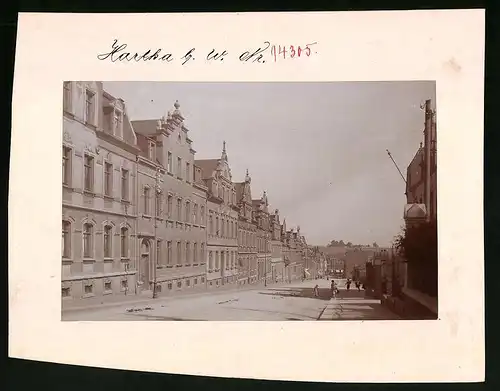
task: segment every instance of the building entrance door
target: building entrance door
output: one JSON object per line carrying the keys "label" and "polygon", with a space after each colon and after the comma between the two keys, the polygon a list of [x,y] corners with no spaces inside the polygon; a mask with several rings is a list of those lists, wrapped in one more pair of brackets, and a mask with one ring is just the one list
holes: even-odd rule
{"label": "building entrance door", "polygon": [[143,239],[141,246],[141,280],[143,284],[143,290],[150,290],[150,247],[148,239]]}

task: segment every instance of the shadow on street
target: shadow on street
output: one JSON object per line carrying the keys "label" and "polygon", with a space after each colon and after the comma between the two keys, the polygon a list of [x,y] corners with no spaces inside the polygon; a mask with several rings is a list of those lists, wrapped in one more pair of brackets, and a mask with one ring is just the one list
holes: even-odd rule
{"label": "shadow on street", "polygon": [[[330,300],[332,297],[330,288],[318,288],[319,294],[317,298],[314,294],[314,289],[309,287],[305,288],[299,287],[286,287],[284,288],[272,288],[262,292],[259,292],[259,294],[272,296],[289,297],[293,297],[308,298],[320,300]],[[340,291],[337,295],[337,298],[342,299],[347,299],[354,298],[359,299],[367,297],[364,290],[359,291],[356,289],[344,290],[346,289],[340,289]]]}

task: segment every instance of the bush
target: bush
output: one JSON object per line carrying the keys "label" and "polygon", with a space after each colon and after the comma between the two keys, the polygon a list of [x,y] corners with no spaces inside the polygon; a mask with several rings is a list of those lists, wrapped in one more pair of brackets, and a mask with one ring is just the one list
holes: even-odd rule
{"label": "bush", "polygon": [[395,246],[398,252],[408,262],[408,280],[410,287],[414,288],[434,297],[437,296],[438,255],[437,240],[437,222],[434,220],[405,228],[402,233],[395,240]]}

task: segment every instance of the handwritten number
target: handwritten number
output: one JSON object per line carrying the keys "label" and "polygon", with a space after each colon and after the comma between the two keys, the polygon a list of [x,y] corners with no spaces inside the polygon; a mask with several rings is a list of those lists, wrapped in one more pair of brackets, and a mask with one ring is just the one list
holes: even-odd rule
{"label": "handwritten number", "polygon": [[300,46],[299,46],[297,50],[297,54],[299,58],[301,55],[302,50]]}
{"label": "handwritten number", "polygon": [[274,44],[271,48],[271,54],[274,58],[275,63],[277,61],[277,57],[276,48]]}
{"label": "handwritten number", "polygon": [[283,54],[283,58],[286,59],[286,55],[287,51],[286,52],[286,48],[284,45],[283,47],[279,46],[279,53],[280,55]]}
{"label": "handwritten number", "polygon": [[290,48],[290,54],[291,58],[294,58],[296,53],[296,52],[293,45],[291,45]]}

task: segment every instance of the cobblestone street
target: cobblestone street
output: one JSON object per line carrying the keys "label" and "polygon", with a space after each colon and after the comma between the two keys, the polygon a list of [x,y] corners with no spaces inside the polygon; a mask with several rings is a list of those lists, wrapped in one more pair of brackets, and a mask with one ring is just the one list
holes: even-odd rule
{"label": "cobblestone street", "polygon": [[[344,289],[343,281],[339,281],[341,292],[335,300],[330,298],[330,281],[322,279],[291,283],[285,286],[272,286],[243,291],[225,291],[171,298],[163,298],[136,303],[126,303],[104,308],[94,308],[64,311],[62,319],[68,321],[109,321],[113,320],[132,321],[156,320],[173,321],[180,320],[189,321],[240,321],[341,320],[397,319],[396,315],[382,307],[379,300],[365,298],[365,293],[353,290],[349,291]],[[313,288],[317,283],[319,287],[319,297],[314,297]]]}

